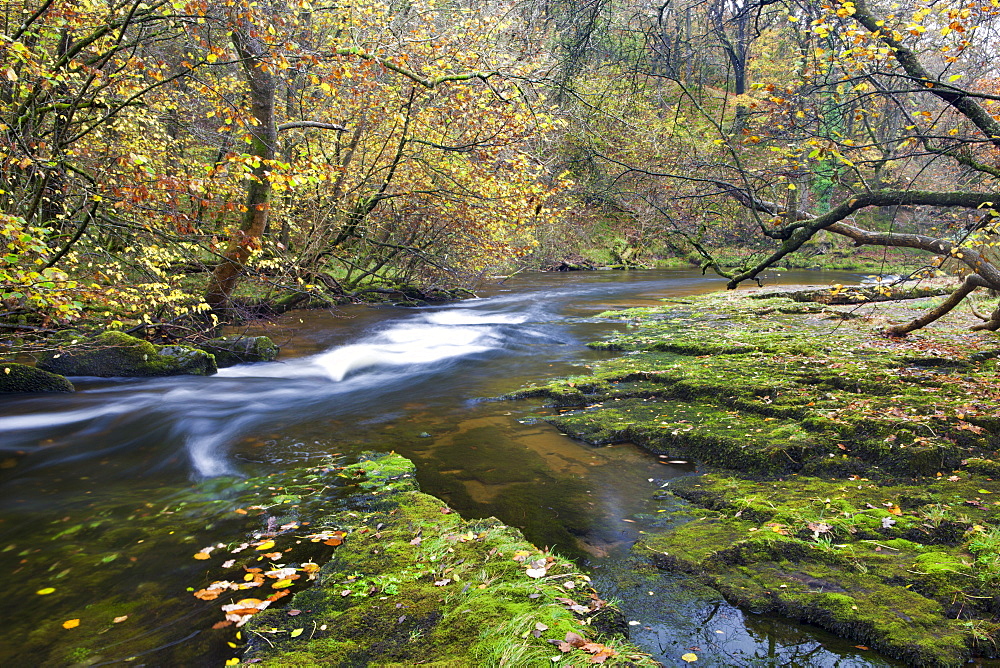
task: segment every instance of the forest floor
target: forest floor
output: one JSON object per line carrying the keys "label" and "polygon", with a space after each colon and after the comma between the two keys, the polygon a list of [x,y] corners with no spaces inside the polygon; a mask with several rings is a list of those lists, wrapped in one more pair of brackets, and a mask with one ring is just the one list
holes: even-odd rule
{"label": "forest floor", "polygon": [[666,509],[683,499],[690,512],[667,519],[635,547],[662,568],[692,573],[744,608],[816,624],[887,655],[920,665],[959,665],[973,656],[996,656],[1000,617],[1000,410],[997,405],[1000,340],[995,333],[967,331],[978,319],[966,308],[904,339],[881,335],[886,324],[908,320],[940,300],[929,296],[867,304],[850,303],[850,297],[827,287],[808,291],[760,289],[665,301],[661,306],[601,314],[630,323],[627,331],[591,347],[622,352],[623,356],[595,363],[590,373],[523,389],[512,397],[545,396],[558,414],[539,416],[568,434],[597,445],[630,440],[667,460],[678,458],[698,462],[704,474],[671,482],[663,500]]}

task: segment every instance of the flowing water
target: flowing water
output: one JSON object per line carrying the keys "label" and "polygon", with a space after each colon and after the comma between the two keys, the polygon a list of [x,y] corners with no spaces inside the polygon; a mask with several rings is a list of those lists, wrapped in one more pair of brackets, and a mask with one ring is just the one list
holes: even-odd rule
{"label": "flowing water", "polygon": [[[224,644],[233,637],[210,629],[215,608],[191,597],[189,589],[203,586],[204,568],[190,557],[196,550],[250,528],[235,515],[218,511],[235,493],[240,476],[260,475],[333,457],[347,460],[364,450],[396,451],[415,461],[421,486],[470,518],[494,515],[523,530],[529,539],[570,556],[589,569],[601,592],[617,600],[631,622],[632,638],[667,665],[681,665],[679,655],[695,650],[702,665],[821,666],[878,666],[895,664],[816,629],[739,611],[684,577],[653,572],[630,561],[627,550],[642,532],[672,521],[653,498],[668,479],[694,473],[692,466],[666,466],[629,443],[595,449],[523,418],[540,404],[485,400],[537,380],[585,372],[587,364],[606,355],[583,345],[623,326],[594,317],[603,310],[640,305],[723,288],[723,281],[694,272],[666,270],[523,275],[483,291],[480,299],[424,308],[366,307],[294,312],[263,329],[282,346],[281,362],[225,368],[216,376],[149,379],[75,379],[77,394],[0,399],[0,571],[6,595],[0,607],[5,638],[0,644],[0,665],[218,665],[232,653]],[[61,626],[73,618],[83,626],[100,618],[107,641],[99,650],[72,646],[74,629]],[[783,275],[781,281],[821,283],[857,281],[857,276],[801,272]]]}

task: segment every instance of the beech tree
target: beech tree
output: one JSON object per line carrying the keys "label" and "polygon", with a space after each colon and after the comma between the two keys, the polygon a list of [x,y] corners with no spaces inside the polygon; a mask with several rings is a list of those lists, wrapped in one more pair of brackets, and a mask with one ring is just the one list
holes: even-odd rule
{"label": "beech tree", "polygon": [[[475,9],[419,3],[393,5],[367,0],[344,6],[316,5],[304,0],[273,2],[187,0],[123,2],[40,0],[2,10],[6,40],[0,51],[0,236],[7,250],[0,257],[0,295],[6,316],[38,313],[44,319],[68,320],[97,308],[113,323],[155,326],[206,308],[229,318],[237,283],[247,277],[297,298],[357,296],[359,290],[396,289],[407,283],[453,286],[528,253],[533,248],[535,227],[561,215],[553,196],[566,186],[539,149],[556,125],[535,83],[547,57],[538,51],[540,35],[518,8],[495,2]],[[193,274],[211,274],[203,293],[193,294]]]}

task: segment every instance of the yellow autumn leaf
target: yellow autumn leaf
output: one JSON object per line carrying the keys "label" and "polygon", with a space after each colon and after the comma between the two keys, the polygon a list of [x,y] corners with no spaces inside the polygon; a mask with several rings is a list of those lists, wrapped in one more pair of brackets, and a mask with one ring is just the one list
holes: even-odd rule
{"label": "yellow autumn leaf", "polygon": [[259,551],[269,550],[275,546],[275,541],[266,541],[255,547],[255,549]]}
{"label": "yellow autumn leaf", "polygon": [[210,554],[203,552],[199,552],[194,555],[193,554],[194,559],[201,560],[206,560],[210,558]]}
{"label": "yellow autumn leaf", "polygon": [[39,590],[35,593],[38,595],[46,595],[54,593],[56,591],[55,588],[51,587],[47,587]]}
{"label": "yellow autumn leaf", "polygon": [[239,658],[235,658],[228,659],[225,663],[226,666],[234,666],[238,665],[240,661]]}
{"label": "yellow autumn leaf", "polygon": [[681,659],[686,662],[691,663],[697,661],[698,659],[697,655],[689,652],[681,656]]}
{"label": "yellow autumn leaf", "polygon": [[71,619],[66,621],[62,623],[63,628],[68,629],[77,628],[80,624],[80,619]]}
{"label": "yellow autumn leaf", "polygon": [[290,632],[290,637],[294,638],[299,636],[304,632],[304,628],[296,628]]}
{"label": "yellow autumn leaf", "polygon": [[291,579],[282,579],[277,581],[272,584],[272,588],[276,589],[290,587],[293,582]]}

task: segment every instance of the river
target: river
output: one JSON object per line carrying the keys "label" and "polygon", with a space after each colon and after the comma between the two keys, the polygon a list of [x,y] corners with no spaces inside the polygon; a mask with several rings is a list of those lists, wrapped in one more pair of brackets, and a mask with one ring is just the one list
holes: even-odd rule
{"label": "river", "polygon": [[[723,280],[693,271],[651,271],[524,274],[480,291],[481,298],[430,308],[348,307],[333,311],[295,311],[260,329],[283,347],[280,362],[224,368],[217,376],[149,379],[75,379],[77,394],[0,399],[0,572],[4,583],[2,665],[218,665],[230,654],[202,604],[189,595],[201,575],[193,551],[242,526],[211,511],[227,494],[227,481],[370,450],[394,450],[415,461],[421,486],[470,518],[494,515],[523,530],[534,543],[552,547],[587,567],[602,593],[617,601],[630,621],[633,640],[669,666],[684,651],[697,651],[700,665],[821,666],[874,666],[897,665],[816,629],[739,611],[684,577],[652,572],[629,559],[628,548],[642,532],[671,521],[653,509],[652,499],[669,478],[694,474],[694,466],[668,466],[628,443],[593,449],[525,416],[540,409],[537,402],[497,402],[489,398],[550,377],[585,373],[587,363],[608,355],[584,347],[624,325],[594,317],[604,310],[641,305],[724,288]],[[74,647],[72,619],[84,624],[101,615],[123,621],[108,626],[102,648]],[[857,275],[792,271],[776,280],[791,283],[857,282]]]}

